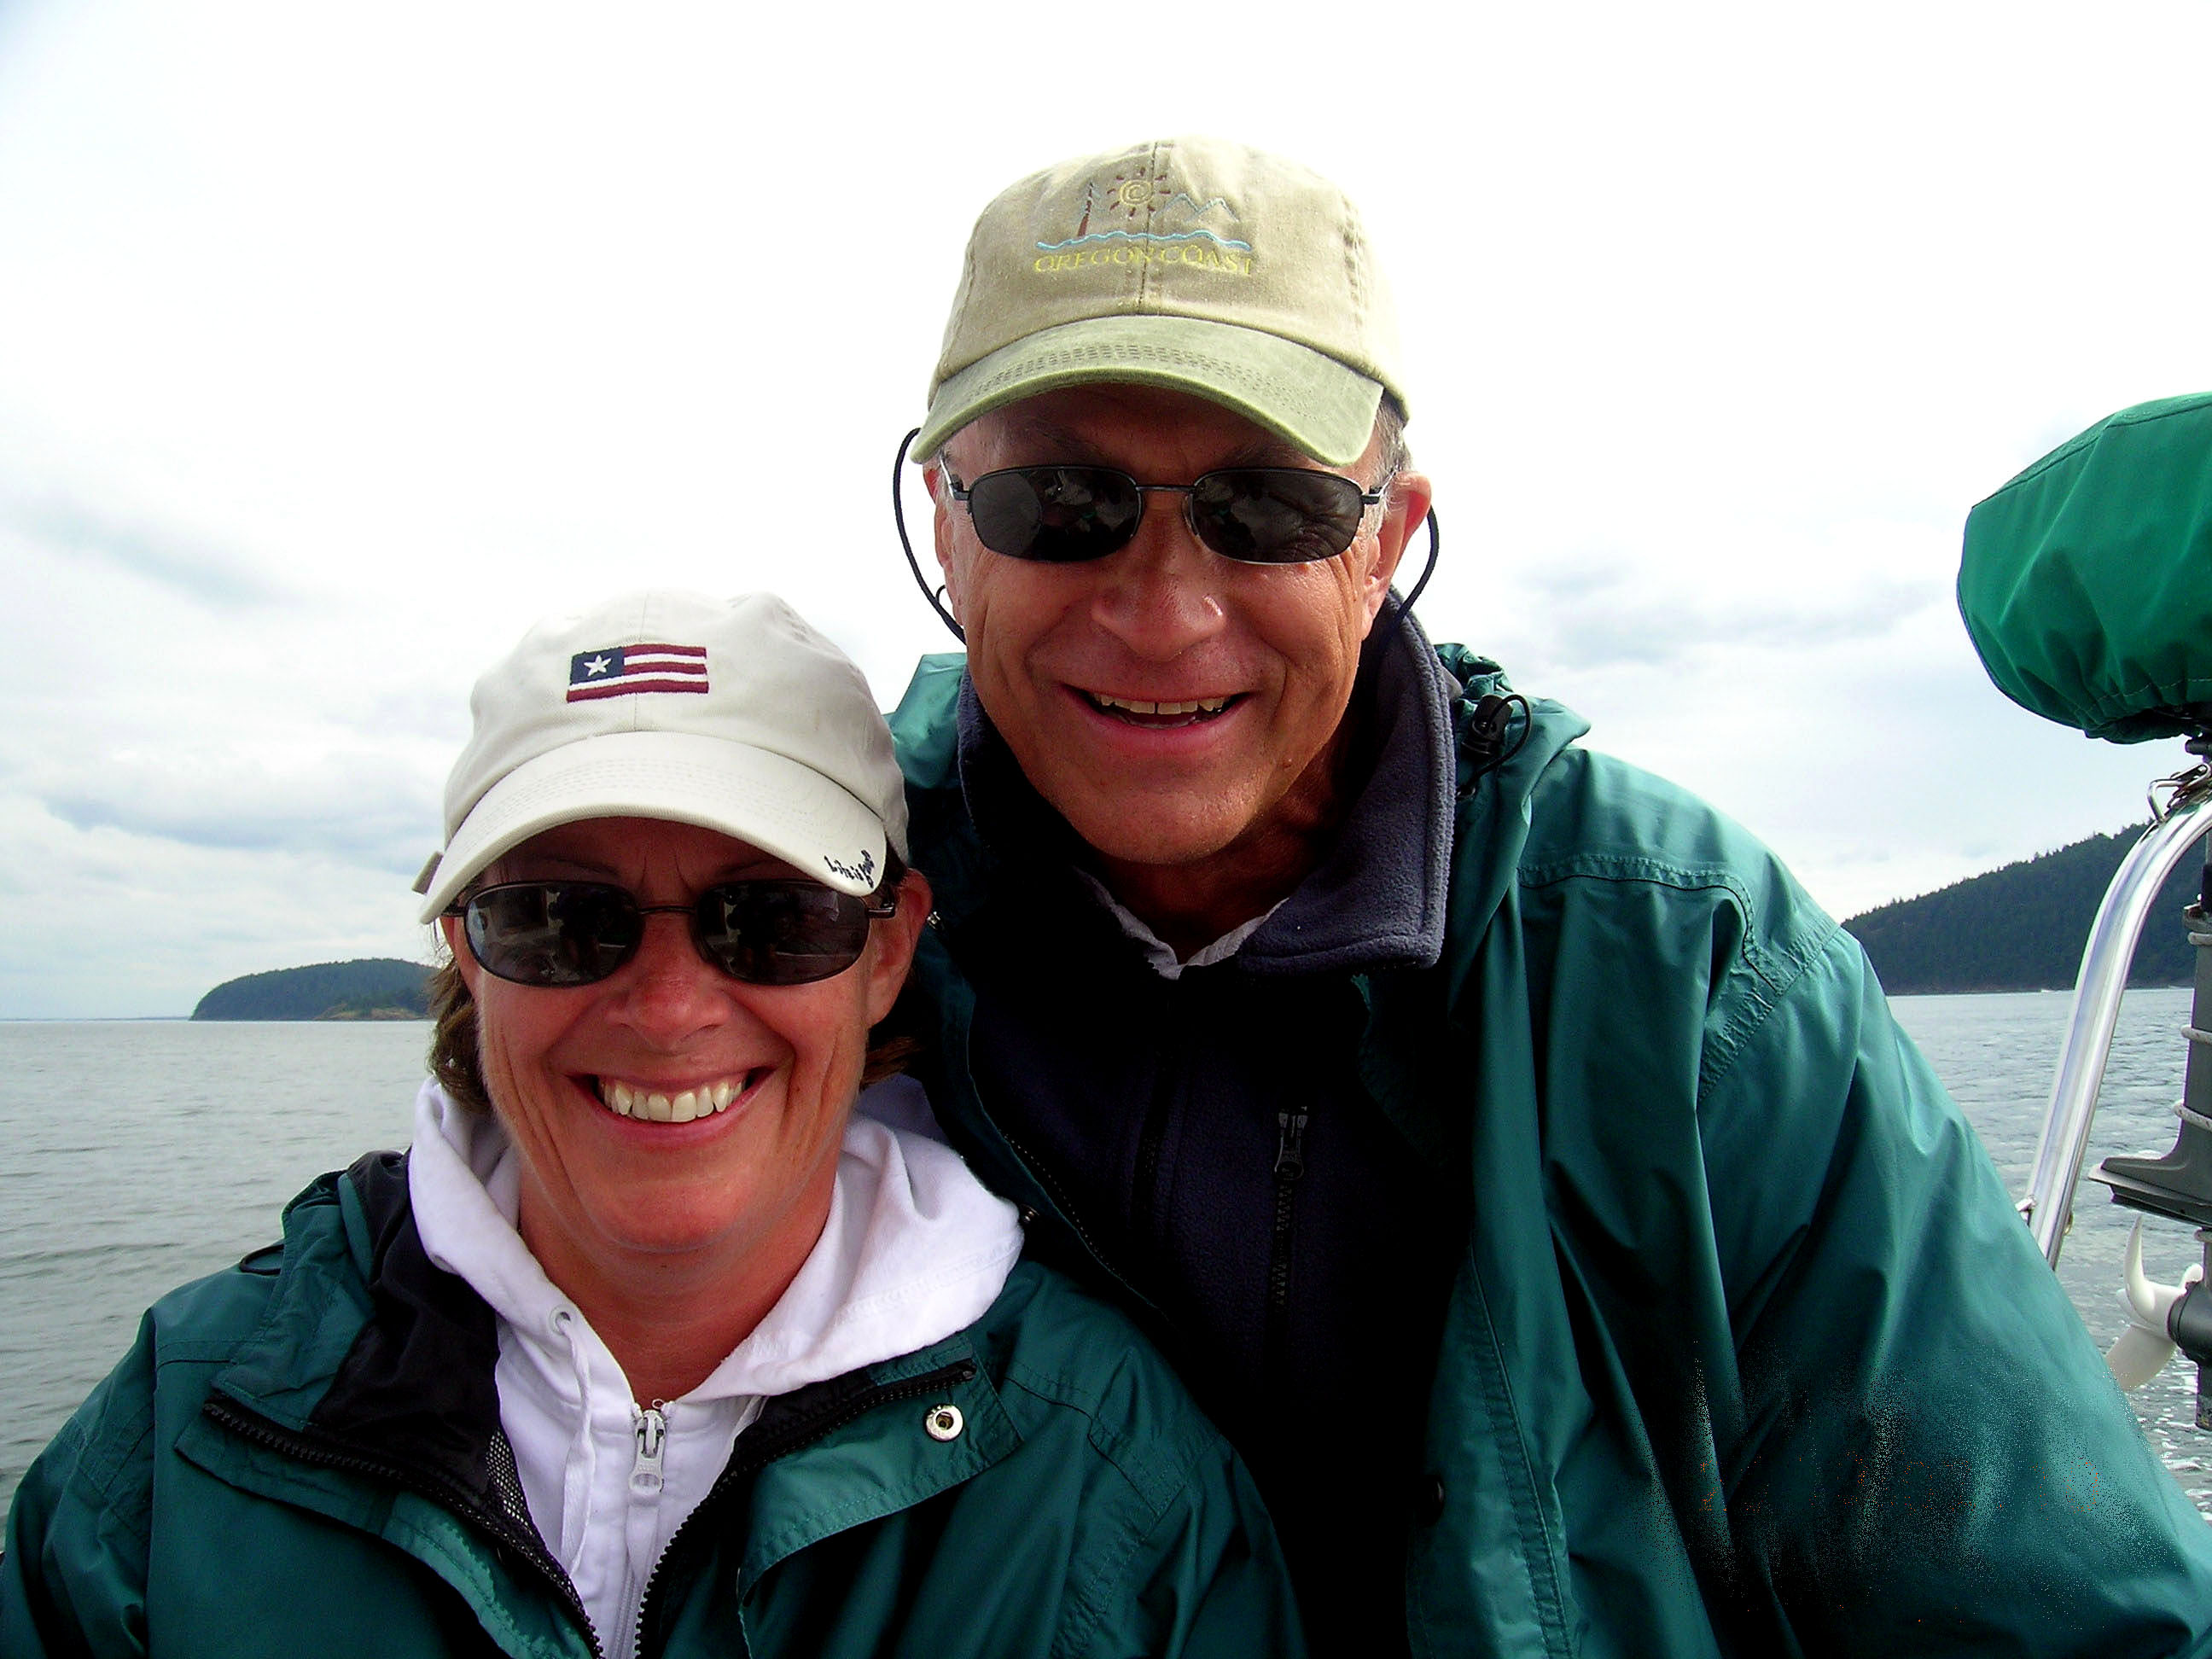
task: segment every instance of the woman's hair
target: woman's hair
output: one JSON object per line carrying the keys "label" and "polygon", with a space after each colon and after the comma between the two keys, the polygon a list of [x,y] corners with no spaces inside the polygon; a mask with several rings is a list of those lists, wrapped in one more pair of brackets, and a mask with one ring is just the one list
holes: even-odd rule
{"label": "woman's hair", "polygon": [[[427,988],[434,1028],[428,1062],[432,1077],[451,1100],[466,1109],[488,1114],[491,1109],[481,1066],[477,1009],[466,983],[452,956],[447,953],[433,970]],[[912,1035],[894,1029],[899,1016],[895,1012],[871,1030],[860,1085],[864,1088],[903,1072],[921,1045]],[[896,854],[886,848],[884,875],[871,900],[880,904],[895,894],[907,870]]]}

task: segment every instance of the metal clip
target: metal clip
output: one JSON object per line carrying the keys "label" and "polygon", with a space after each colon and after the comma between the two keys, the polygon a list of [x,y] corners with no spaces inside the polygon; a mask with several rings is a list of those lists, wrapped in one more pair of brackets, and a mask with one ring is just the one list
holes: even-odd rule
{"label": "metal clip", "polygon": [[[2154,823],[2162,823],[2179,808],[2212,789],[2212,764],[2201,763],[2193,767],[2154,781],[2147,790],[2147,799]],[[2158,796],[2161,788],[2169,791],[2162,805]]]}

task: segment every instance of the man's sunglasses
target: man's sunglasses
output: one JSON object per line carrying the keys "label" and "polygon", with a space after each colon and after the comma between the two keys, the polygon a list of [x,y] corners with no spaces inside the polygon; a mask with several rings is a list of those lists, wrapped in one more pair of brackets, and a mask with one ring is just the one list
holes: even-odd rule
{"label": "man's sunglasses", "polygon": [[487,972],[514,983],[538,988],[576,987],[602,981],[619,971],[640,946],[647,915],[688,914],[692,938],[702,958],[733,978],[753,985],[799,985],[830,978],[856,963],[866,947],[871,920],[896,914],[896,889],[882,905],[805,879],[771,879],[731,883],[708,888],[690,905],[644,905],[622,886],[583,881],[516,882],[489,886],[457,902],[446,914],[461,918],[471,955]]}
{"label": "man's sunglasses", "polygon": [[1372,492],[1335,473],[1296,468],[1239,467],[1212,471],[1188,484],[1142,484],[1128,473],[1103,466],[1068,465],[1014,468],[987,473],[964,487],[947,471],[951,495],[968,507],[981,543],[1006,557],[1065,564],[1103,558],[1128,544],[1138,532],[1148,493],[1182,495],[1185,518],[1194,536],[1211,550],[1237,562],[1274,565],[1316,562],[1340,555],[1354,541],[1366,510],[1384,500],[1389,481]]}

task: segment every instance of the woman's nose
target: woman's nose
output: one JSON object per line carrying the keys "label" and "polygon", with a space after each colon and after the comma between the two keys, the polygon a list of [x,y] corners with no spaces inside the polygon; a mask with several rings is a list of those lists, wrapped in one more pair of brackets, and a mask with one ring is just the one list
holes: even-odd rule
{"label": "woman's nose", "polygon": [[727,1006],[721,994],[725,976],[702,957],[691,937],[689,915],[653,910],[645,915],[638,949],[624,970],[623,1001],[628,1018],[641,1036],[660,1045],[673,1045],[697,1030],[720,1022]]}

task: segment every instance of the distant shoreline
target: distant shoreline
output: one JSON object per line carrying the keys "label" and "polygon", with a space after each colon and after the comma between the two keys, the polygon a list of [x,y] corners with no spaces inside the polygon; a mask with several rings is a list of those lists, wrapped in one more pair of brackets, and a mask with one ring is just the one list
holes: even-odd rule
{"label": "distant shoreline", "polygon": [[393,958],[367,958],[264,971],[224,981],[202,997],[191,1017],[197,1022],[332,1021],[338,1022],[416,1020],[430,1018],[429,965]]}
{"label": "distant shoreline", "polygon": [[[1844,920],[1843,927],[1860,941],[1883,985],[1893,994],[1971,994],[2073,988],[2094,920],[2119,866],[2147,827],[2138,824],[2096,836]],[[2137,988],[2192,984],[2197,968],[2181,913],[2197,898],[2204,871],[2196,860],[2184,860],[2160,884],[2132,956],[2128,982]]]}
{"label": "distant shoreline", "polygon": [[[1944,989],[1921,988],[1906,991],[1886,992],[1885,995],[1892,1001],[1943,997],[1985,996],[2074,996],[2075,987],[2061,988],[2005,988]],[[2189,989],[2191,985],[2185,982],[2179,984],[2131,984],[2126,988],[2134,991]]]}
{"label": "distant shoreline", "polygon": [[249,1024],[428,1024],[428,1015],[409,1012],[366,1016],[346,1015],[319,1016],[306,1019],[277,1018],[252,1019],[197,1019],[187,1014],[122,1016],[74,1015],[0,1016],[0,1024],[155,1024],[167,1023],[230,1025]]}
{"label": "distant shoreline", "polygon": [[[38,1024],[194,1023],[204,1024],[430,1024],[427,1015],[394,1013],[364,1017],[353,1015],[320,1016],[307,1020],[285,1018],[195,1020],[185,1015],[112,1016],[0,1016],[0,1024]],[[2072,996],[2074,987],[2059,988],[2008,988],[1972,989],[1919,989],[1887,994],[1892,1000],[1971,996]],[[2189,981],[2168,984],[2130,985],[2129,990],[2185,990],[2191,988]]]}

